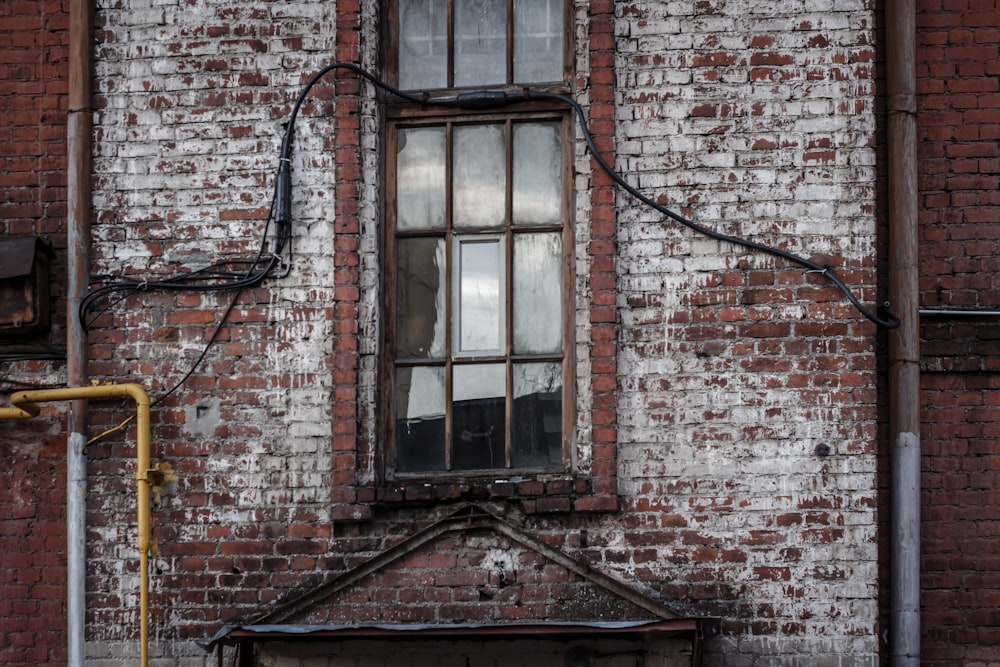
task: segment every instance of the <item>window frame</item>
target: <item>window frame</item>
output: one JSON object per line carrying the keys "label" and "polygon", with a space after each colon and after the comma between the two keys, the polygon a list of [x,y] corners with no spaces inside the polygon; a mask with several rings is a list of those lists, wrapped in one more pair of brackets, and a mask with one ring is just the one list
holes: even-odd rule
{"label": "window frame", "polygon": [[[498,475],[564,475],[572,469],[573,458],[575,407],[574,360],[575,322],[573,218],[572,139],[571,115],[547,102],[528,109],[499,113],[400,108],[386,118],[385,211],[383,302],[383,357],[379,376],[382,470],[386,480],[494,478]],[[397,241],[409,238],[444,238],[447,265],[442,272],[445,278],[446,353],[441,361],[396,359],[397,278]],[[513,352],[514,237],[518,234],[534,234],[559,232],[561,243],[561,352],[544,354],[517,354]],[[458,259],[453,255],[460,241],[475,238],[503,238],[503,310],[504,344],[498,355],[455,351],[452,328],[455,321],[453,273]],[[506,143],[505,169],[506,175],[504,226],[473,230],[454,226],[450,218],[454,184],[451,175],[451,131],[461,125],[503,123]],[[505,460],[501,466],[481,469],[453,469],[453,380],[448,370],[457,366],[491,361],[504,364],[505,390]],[[445,229],[399,231],[395,227],[397,186],[395,158],[399,129],[446,126]],[[396,417],[397,401],[396,369],[408,366],[439,366],[445,368],[445,469],[402,471],[397,469]],[[561,462],[546,466],[514,467],[511,463],[513,434],[514,364],[535,362],[558,362],[561,366]],[[559,124],[561,160],[560,221],[552,224],[512,224],[513,126],[520,122],[555,122]]]}
{"label": "window frame", "polygon": [[[446,66],[447,86],[439,88],[428,88],[426,92],[437,90],[490,89],[514,87],[553,90],[568,93],[573,81],[574,43],[572,26],[573,26],[572,0],[562,0],[562,24],[563,30],[562,57],[562,81],[518,82],[514,80],[514,57],[515,43],[513,30],[515,21],[513,5],[516,0],[506,0],[507,21],[506,30],[506,80],[503,84],[498,83],[470,86],[454,86],[455,71],[454,64],[455,57],[454,8],[454,0],[445,0],[447,4],[447,47]],[[399,3],[407,0],[388,0],[386,13],[385,58],[386,70],[389,82],[399,88],[399,61],[400,47]]]}
{"label": "window frame", "polygon": [[[555,101],[537,100],[498,110],[461,110],[412,103],[394,98],[386,99],[383,118],[384,231],[380,240],[384,262],[382,286],[382,352],[378,366],[377,400],[378,445],[375,453],[384,481],[432,480],[442,482],[466,478],[493,478],[514,473],[518,476],[560,478],[572,473],[576,462],[576,410],[575,361],[576,317],[575,288],[574,119],[569,110]],[[444,470],[402,472],[397,470],[396,432],[397,390],[395,371],[397,300],[396,207],[396,149],[400,127],[487,122],[506,122],[506,171],[508,180],[505,196],[504,232],[506,236],[504,302],[506,345],[500,356],[505,366],[505,466],[480,470],[453,470],[449,452]],[[514,233],[539,231],[539,226],[511,224],[511,195],[512,123],[539,119],[559,122],[562,160],[560,229],[562,246],[561,264],[561,378],[562,382],[561,459],[559,465],[515,468],[506,466],[511,457],[514,361],[531,361],[528,355],[512,355],[513,241]],[[519,85],[514,82],[514,0],[506,0],[506,82],[498,84],[409,91],[428,98],[453,95],[462,90],[541,90],[569,95],[573,82],[574,34],[573,2],[562,0],[562,81],[548,81]],[[384,50],[386,79],[399,88],[399,4],[407,0],[388,0],[385,15]],[[454,82],[455,35],[454,0],[447,0],[447,53],[446,74],[449,85]],[[474,355],[448,358],[453,343],[451,330],[454,313],[447,313],[445,368],[479,359]],[[453,266],[450,259],[445,270],[447,311],[451,309]],[[446,252],[450,252],[451,235],[465,235],[466,231],[453,229],[448,210]],[[446,373],[446,412],[452,413],[452,378]],[[450,173],[446,174],[446,207],[451,208],[453,183]],[[446,141],[446,163],[452,163],[450,129]],[[446,429],[446,447],[452,447],[452,433]],[[549,360],[552,355],[541,355],[540,359]]]}

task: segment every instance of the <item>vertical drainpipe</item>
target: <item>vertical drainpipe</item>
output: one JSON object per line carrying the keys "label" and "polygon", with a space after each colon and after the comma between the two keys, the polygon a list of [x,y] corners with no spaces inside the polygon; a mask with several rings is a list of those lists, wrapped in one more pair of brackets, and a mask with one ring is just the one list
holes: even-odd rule
{"label": "vertical drainpipe", "polygon": [[[87,354],[86,335],[78,316],[78,307],[88,288],[92,205],[91,190],[92,105],[93,37],[93,0],[70,0],[67,142],[67,344],[67,386],[84,386],[87,382]],[[67,664],[71,667],[83,667],[85,661],[86,557],[86,496],[87,478],[86,443],[87,403],[83,399],[71,401],[68,422],[67,463]]]}
{"label": "vertical drainpipe", "polygon": [[887,81],[887,129],[889,164],[889,259],[888,288],[892,311],[901,319],[900,327],[889,332],[889,393],[891,464],[891,567],[890,660],[894,667],[918,667],[920,659],[920,378],[918,260],[918,193],[916,143],[915,0],[887,0],[885,13]]}

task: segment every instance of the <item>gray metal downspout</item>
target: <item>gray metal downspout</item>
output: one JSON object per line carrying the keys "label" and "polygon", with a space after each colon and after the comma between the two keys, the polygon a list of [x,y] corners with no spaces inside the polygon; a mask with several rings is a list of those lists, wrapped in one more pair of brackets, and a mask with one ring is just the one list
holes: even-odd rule
{"label": "gray metal downspout", "polygon": [[[94,15],[93,0],[71,0],[69,4],[69,49],[67,147],[67,332],[67,358],[66,381],[68,386],[83,386],[87,384],[87,352],[86,335],[78,316],[79,305],[88,288],[92,212],[91,177],[92,118],[93,26]],[[68,424],[67,463],[67,662],[70,667],[83,667],[85,661],[86,573],[86,508],[87,464],[85,451],[87,414],[85,400],[71,401]]]}
{"label": "gray metal downspout", "polygon": [[889,332],[889,406],[891,461],[891,566],[890,661],[894,667],[918,666],[920,659],[920,374],[919,367],[920,353],[918,267],[918,195],[916,143],[915,0],[887,0],[885,15],[886,38],[889,181],[889,258],[888,289],[892,312],[900,318],[900,327]]}

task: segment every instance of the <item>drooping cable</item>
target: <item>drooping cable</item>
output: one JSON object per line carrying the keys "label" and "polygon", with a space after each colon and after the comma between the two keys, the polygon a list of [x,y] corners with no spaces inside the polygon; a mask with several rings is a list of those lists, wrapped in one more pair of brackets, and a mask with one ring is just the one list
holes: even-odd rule
{"label": "drooping cable", "polygon": [[[393,95],[416,102],[420,99],[391,87],[353,63],[336,62],[325,67],[315,73],[300,91],[288,119],[282,140],[271,205],[265,224],[260,247],[255,258],[251,261],[237,260],[217,263],[189,272],[156,279],[124,277],[93,276],[91,280],[92,288],[81,301],[78,315],[85,331],[89,329],[101,315],[130,297],[145,292],[210,292],[235,291],[233,298],[203,349],[184,375],[165,393],[152,402],[154,406],[178,390],[199,367],[227,321],[240,295],[245,289],[257,286],[273,274],[286,253],[289,271],[292,263],[292,199],[291,158],[294,140],[295,123],[302,106],[312,88],[328,73],[337,69],[350,70]],[[275,231],[269,258],[267,248],[268,234],[273,223]],[[235,270],[239,264],[249,265],[243,272]],[[122,425],[111,430],[118,430]]]}
{"label": "drooping cable", "polygon": [[551,93],[532,93],[531,98],[557,100],[570,106],[577,115],[587,144],[596,162],[619,186],[639,201],[685,227],[710,238],[784,259],[807,269],[821,274],[841,291],[844,296],[864,317],[878,326],[890,329],[898,328],[900,322],[899,318],[886,311],[884,317],[880,317],[862,304],[855,294],[831,268],[785,250],[754,241],[716,231],[695,222],[656,202],[633,186],[607,163],[596,147],[587,125],[585,113],[579,103],[567,96]]}
{"label": "drooping cable", "polygon": [[[658,203],[631,184],[607,162],[596,146],[583,108],[576,100],[562,94],[540,91],[509,92],[488,90],[467,92],[450,97],[433,98],[428,95],[416,95],[397,89],[354,63],[334,62],[318,70],[303,87],[291,110],[282,139],[272,199],[259,250],[253,260],[231,260],[167,278],[145,279],[101,276],[92,278],[93,289],[80,301],[79,316],[86,331],[109,308],[133,295],[148,291],[177,292],[206,292],[235,291],[234,296],[202,352],[185,375],[154,404],[174,393],[193,373],[203,360],[226,322],[243,290],[258,285],[268,278],[282,262],[285,255],[290,268],[292,257],[291,241],[292,205],[291,159],[294,141],[295,122],[311,89],[330,72],[340,69],[351,71],[391,96],[419,105],[465,109],[492,109],[530,101],[547,100],[568,106],[575,114],[589,151],[600,168],[620,187],[638,201],[679,224],[699,234],[740,247],[778,257],[821,274],[842,292],[845,298],[866,318],[878,326],[891,329],[899,326],[899,318],[887,312],[881,317],[866,307],[833,269],[785,250],[740,237],[716,231],[693,221]],[[273,223],[274,232],[269,253],[267,248],[268,236]],[[235,270],[240,264],[248,266],[244,271]]]}
{"label": "drooping cable", "polygon": [[228,320],[238,301],[243,292],[243,288],[237,288],[231,298],[227,307],[209,339],[204,346],[200,355],[191,365],[186,373],[165,393],[160,396],[155,400],[151,402],[151,407],[160,403],[176,391],[187,381],[204,359],[212,345],[215,343],[222,329]]}
{"label": "drooping cable", "polygon": [[[115,305],[139,293],[152,291],[167,292],[214,292],[233,291],[233,296],[209,339],[183,376],[164,393],[153,401],[152,405],[158,404],[177,391],[196,371],[217,339],[244,290],[259,285],[272,274],[282,261],[282,254],[287,248],[290,253],[291,217],[276,222],[274,213],[279,193],[277,182],[257,255],[251,260],[235,260],[217,263],[189,272],[155,280],[128,278],[91,277],[92,284],[98,284],[81,300],[78,315],[86,331],[99,317]],[[270,255],[266,260],[268,235],[273,222],[276,227]],[[125,426],[127,421],[97,436],[96,440]],[[242,271],[234,270],[241,264],[248,267]],[[105,305],[98,310],[98,305],[103,301]],[[88,314],[95,312],[88,322]]]}
{"label": "drooping cable", "polygon": [[[585,112],[577,101],[565,95],[543,91],[513,92],[490,90],[464,92],[451,97],[431,98],[427,95],[419,96],[396,89],[353,63],[337,62],[322,69],[311,80],[309,86],[330,71],[340,68],[353,71],[388,93],[407,101],[425,106],[449,107],[465,109],[484,109],[499,108],[518,103],[541,100],[555,101],[571,108],[577,117],[586,144],[597,164],[620,187],[637,200],[694,232],[729,244],[778,257],[822,275],[835,286],[863,317],[883,328],[894,329],[900,325],[900,319],[883,308],[884,318],[867,308],[832,268],[785,250],[752,240],[716,231],[693,221],[658,203],[632,185],[607,162],[594,143]],[[291,128],[299,106],[292,111]]]}
{"label": "drooping cable", "polygon": [[[150,407],[158,405],[184,385],[199,366],[216,340],[223,327],[227,321],[243,291],[242,287],[236,290],[221,318],[217,324],[209,340],[203,348],[201,354],[190,366],[187,372],[166,392],[151,402]],[[86,444],[88,446],[103,439],[107,436],[120,431],[133,422],[136,416],[132,414],[118,424],[107,429],[89,439]]]}
{"label": "drooping cable", "polygon": [[[542,91],[528,91],[516,93],[501,91],[474,91],[447,98],[438,98],[431,101],[434,106],[453,106],[457,108],[474,109],[498,108],[522,102],[542,100],[556,101],[571,108],[577,117],[581,131],[590,152],[600,168],[620,187],[637,200],[685,227],[699,234],[740,247],[778,257],[822,275],[836,287],[861,315],[878,326],[889,329],[899,327],[900,320],[890,312],[883,310],[885,316],[881,317],[863,304],[860,300],[838,275],[834,269],[788,251],[755,241],[717,231],[695,222],[658,203],[632,185],[607,162],[596,146],[587,121],[586,113],[577,101],[565,95]],[[426,104],[426,100],[405,94],[406,99]],[[395,94],[400,92],[386,88]]]}

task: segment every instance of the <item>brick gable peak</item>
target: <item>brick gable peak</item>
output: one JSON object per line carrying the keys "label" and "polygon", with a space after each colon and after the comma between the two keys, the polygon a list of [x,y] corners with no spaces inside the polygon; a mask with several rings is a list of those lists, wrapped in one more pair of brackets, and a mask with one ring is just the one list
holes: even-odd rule
{"label": "brick gable peak", "polygon": [[[473,503],[407,536],[365,562],[281,604],[247,624],[223,628],[205,647],[219,643],[314,633],[318,638],[405,630],[422,634],[447,632],[455,635],[478,633],[497,635],[511,631],[560,634],[571,632],[665,632],[692,631],[699,621],[685,618],[649,595],[596,569],[572,555],[545,542],[544,538]],[[610,617],[617,620],[612,624],[603,622]]]}

